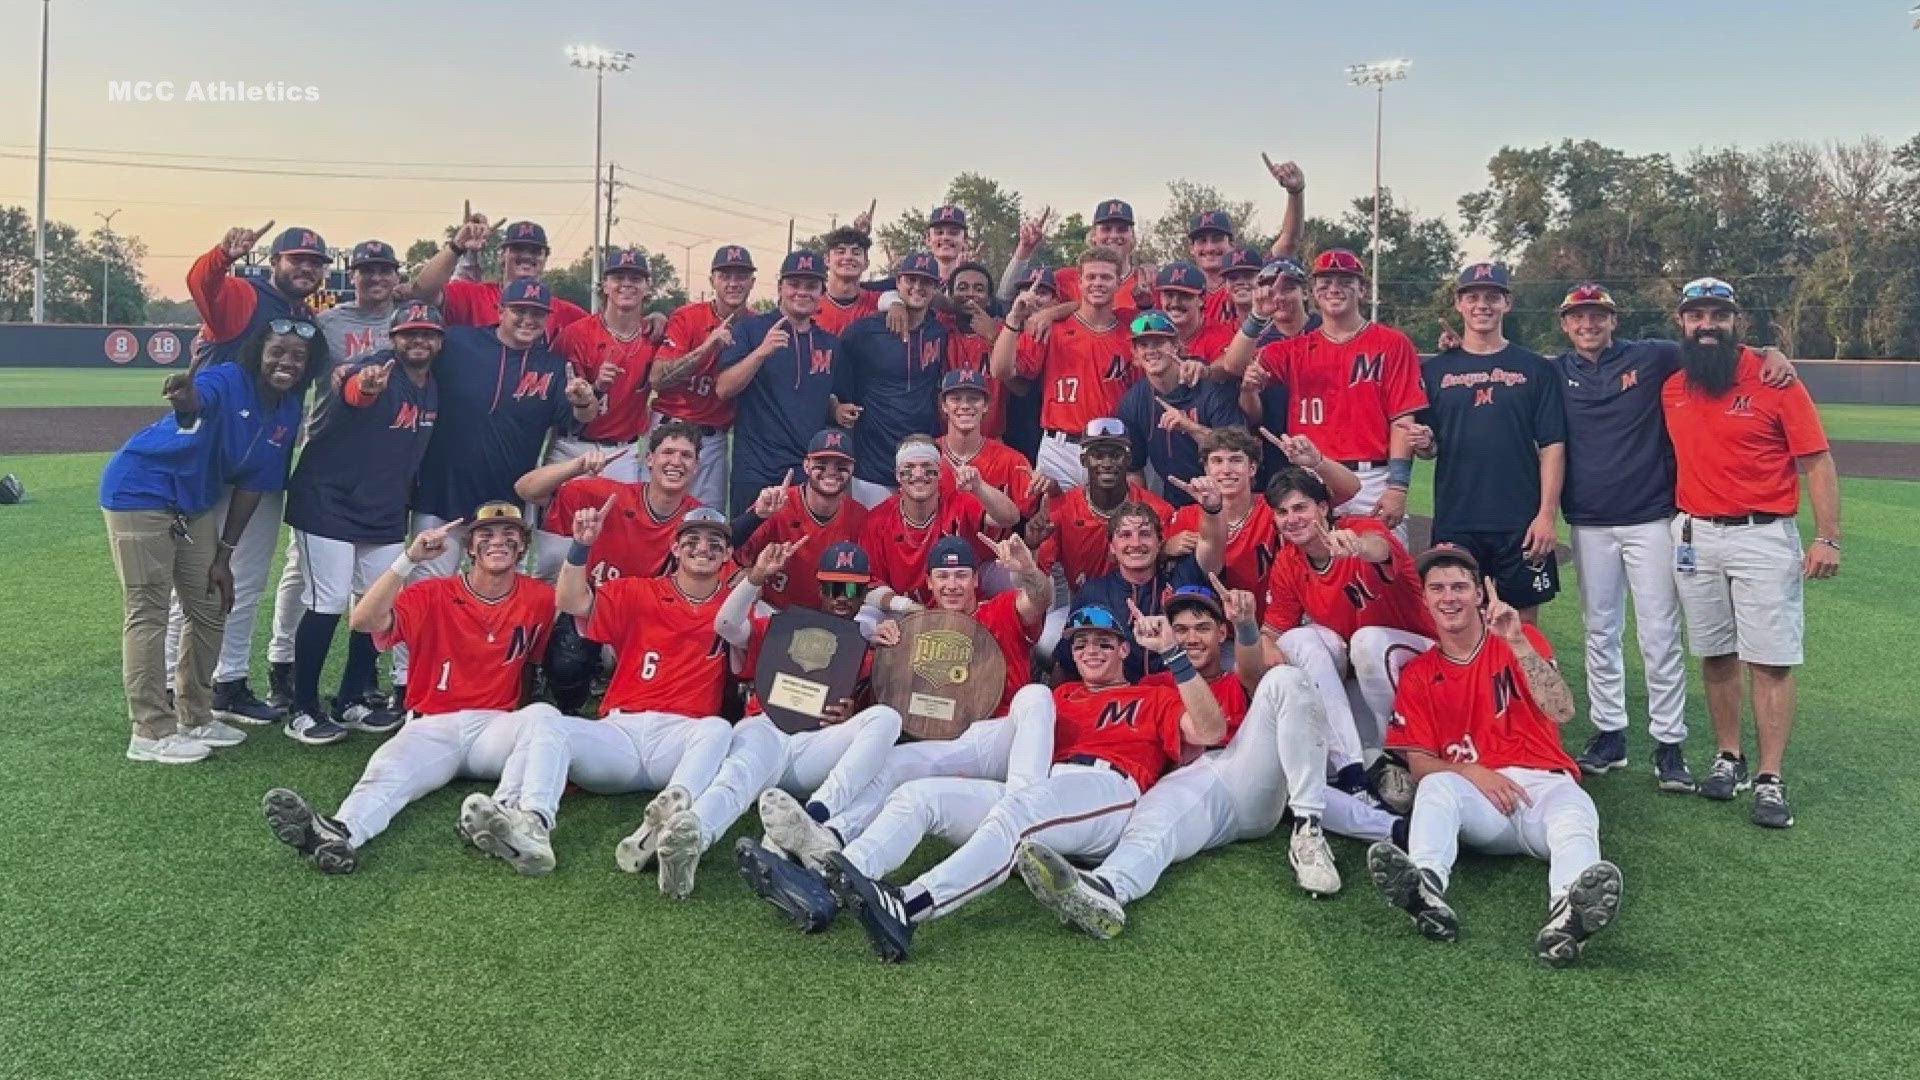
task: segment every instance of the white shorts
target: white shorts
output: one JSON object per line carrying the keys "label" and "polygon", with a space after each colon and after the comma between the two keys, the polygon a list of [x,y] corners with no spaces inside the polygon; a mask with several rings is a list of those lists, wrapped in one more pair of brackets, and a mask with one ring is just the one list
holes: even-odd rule
{"label": "white shorts", "polygon": [[346,613],[357,596],[363,593],[405,550],[403,543],[372,544],[338,540],[295,529],[292,533],[293,543],[298,547],[302,576],[301,601],[305,608],[318,614],[337,615]]}
{"label": "white shorts", "polygon": [[[1675,579],[1687,625],[1690,650],[1697,657],[1718,657],[1736,653],[1744,662],[1772,666],[1798,666],[1804,662],[1803,550],[1795,518],[1789,517],[1758,525],[1721,525],[1680,514],[1669,525],[1676,549]],[[1689,521],[1694,562],[1693,572],[1681,572],[1678,556]]]}

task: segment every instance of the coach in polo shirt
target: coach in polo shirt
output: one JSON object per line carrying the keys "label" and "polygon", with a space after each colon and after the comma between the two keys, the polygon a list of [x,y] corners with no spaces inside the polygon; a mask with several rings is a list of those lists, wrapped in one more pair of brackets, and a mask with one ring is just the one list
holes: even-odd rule
{"label": "coach in polo shirt", "polygon": [[[1780,772],[1795,710],[1795,668],[1803,662],[1803,578],[1826,578],[1839,571],[1839,479],[1815,405],[1801,384],[1772,388],[1760,380],[1761,355],[1738,344],[1738,308],[1731,285],[1706,277],[1683,287],[1679,309],[1682,369],[1663,384],[1663,406],[1676,457],[1678,515],[1672,523],[1676,577],[1693,653],[1700,657],[1719,752],[1699,790],[1706,797],[1727,801],[1749,786],[1755,788],[1751,819],[1758,825],[1783,829],[1794,824]],[[1742,745],[1742,668],[1750,675],[1760,768],[1750,785]],[[1800,473],[1806,473],[1815,520],[1815,541],[1804,551],[1796,521]]]}

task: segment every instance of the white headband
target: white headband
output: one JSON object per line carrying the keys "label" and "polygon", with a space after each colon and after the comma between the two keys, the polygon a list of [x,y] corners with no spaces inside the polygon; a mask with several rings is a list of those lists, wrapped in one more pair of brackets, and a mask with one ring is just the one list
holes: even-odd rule
{"label": "white headband", "polygon": [[935,445],[922,442],[902,443],[896,453],[895,468],[908,464],[921,463],[938,464],[941,459],[941,453]]}

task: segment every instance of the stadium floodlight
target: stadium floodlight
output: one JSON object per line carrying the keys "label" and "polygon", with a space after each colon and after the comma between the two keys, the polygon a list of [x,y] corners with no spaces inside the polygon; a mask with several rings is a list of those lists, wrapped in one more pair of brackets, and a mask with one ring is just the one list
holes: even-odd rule
{"label": "stadium floodlight", "polygon": [[590,284],[589,309],[598,310],[601,303],[600,279],[604,255],[601,249],[601,198],[600,193],[603,134],[603,80],[606,72],[625,73],[636,56],[628,51],[607,49],[591,45],[574,45],[565,49],[571,66],[593,71],[595,78],[594,160],[591,192],[592,214],[592,236],[590,244]]}
{"label": "stadium floodlight", "polygon": [[1369,319],[1378,320],[1380,276],[1379,270],[1380,236],[1380,208],[1382,192],[1381,166],[1382,158],[1382,128],[1385,86],[1389,83],[1406,78],[1412,62],[1405,58],[1350,65],[1346,68],[1349,83],[1358,86],[1373,86],[1376,91],[1376,116],[1371,254],[1371,296]]}

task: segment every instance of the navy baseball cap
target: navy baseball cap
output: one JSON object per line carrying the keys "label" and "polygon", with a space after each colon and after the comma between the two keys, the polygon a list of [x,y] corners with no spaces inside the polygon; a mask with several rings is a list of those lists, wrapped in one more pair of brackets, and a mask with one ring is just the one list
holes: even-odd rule
{"label": "navy baseball cap", "polygon": [[702,506],[688,511],[676,528],[676,537],[698,529],[708,529],[718,532],[731,543],[731,524],[724,514],[718,510]]}
{"label": "navy baseball cap", "polygon": [[1460,271],[1456,284],[1456,294],[1466,289],[1480,287],[1489,287],[1496,288],[1504,292],[1510,292],[1510,271],[1506,264],[1491,262],[1477,262],[1467,266]]}
{"label": "navy baseball cap", "polygon": [[736,245],[724,245],[716,250],[711,263],[710,270],[731,269],[745,269],[751,271],[756,269],[749,252],[743,247]]}
{"label": "navy baseball cap", "polygon": [[535,306],[547,311],[552,309],[552,294],[550,289],[538,279],[530,278],[521,278],[508,283],[502,289],[500,302],[503,306],[516,305]]}
{"label": "navy baseball cap", "polygon": [[960,368],[948,371],[943,377],[940,386],[940,395],[955,391],[972,391],[991,396],[985,374],[981,370]]}
{"label": "navy baseball cap", "polygon": [[1074,610],[1070,615],[1064,629],[1064,636],[1070,639],[1077,633],[1089,631],[1107,632],[1127,640],[1129,635],[1116,615],[1106,607],[1099,605],[1085,605]]}
{"label": "navy baseball cap", "polygon": [[851,542],[840,542],[829,547],[823,553],[817,569],[816,579],[820,581],[866,583],[872,580],[870,557],[859,544]]}
{"label": "navy baseball cap", "polygon": [[1196,294],[1204,294],[1206,290],[1206,279],[1204,273],[1196,266],[1189,262],[1182,261],[1166,264],[1156,273],[1155,289],[1189,292]]}
{"label": "navy baseball cap", "polygon": [[806,454],[809,458],[817,456],[842,458],[848,461],[855,460],[849,433],[839,428],[827,428],[816,433],[809,442]]}
{"label": "navy baseball cap", "polygon": [[783,260],[779,275],[783,279],[790,277],[809,277],[825,280],[824,258],[816,252],[802,249],[789,253]]}
{"label": "navy baseball cap", "polygon": [[540,224],[529,221],[520,221],[509,224],[503,232],[501,243],[503,247],[520,246],[531,246],[547,250],[548,244],[546,233]]}
{"label": "navy baseball cap", "polygon": [[314,255],[325,258],[330,257],[326,244],[320,235],[311,230],[299,227],[292,227],[283,231],[274,241],[269,252],[273,256],[292,254],[303,254]]}
{"label": "navy baseball cap", "polygon": [[1211,587],[1189,584],[1176,588],[1163,606],[1164,613],[1170,618],[1180,610],[1189,607],[1201,607],[1219,621],[1225,621],[1224,605]]}
{"label": "navy baseball cap", "polygon": [[1219,233],[1231,238],[1235,232],[1232,220],[1225,211],[1212,210],[1201,213],[1194,217],[1187,237],[1191,240],[1209,233]]}
{"label": "navy baseball cap", "polygon": [[1129,445],[1125,424],[1117,418],[1105,417],[1091,420],[1085,426],[1081,443],[1084,448],[1103,443],[1117,443],[1121,445]]}
{"label": "navy baseball cap", "polygon": [[646,253],[636,248],[627,248],[607,252],[602,273],[621,271],[636,272],[651,277],[651,270]]}
{"label": "navy baseball cap", "polygon": [[952,205],[944,205],[934,209],[928,220],[929,228],[936,225],[954,225],[964,230],[968,228],[965,211],[959,207]]}
{"label": "navy baseball cap", "polygon": [[350,254],[348,265],[350,270],[372,265],[388,265],[396,268],[401,264],[392,246],[380,240],[367,240],[355,245]]}
{"label": "navy baseball cap", "polygon": [[1222,270],[1223,275],[1241,272],[1258,274],[1265,266],[1259,253],[1250,248],[1236,247],[1231,253]]}
{"label": "navy baseball cap", "polygon": [[928,569],[951,568],[961,568],[978,569],[978,560],[972,545],[962,537],[950,535],[941,538],[930,551]]}
{"label": "navy baseball cap", "polygon": [[1141,313],[1131,322],[1130,335],[1134,341],[1146,337],[1157,337],[1178,338],[1177,330],[1171,319],[1165,312],[1155,310]]}
{"label": "navy baseball cap", "polygon": [[420,301],[413,301],[395,308],[389,322],[389,332],[418,329],[427,329],[444,332],[444,320],[441,312],[436,306]]}
{"label": "navy baseball cap", "polygon": [[1057,294],[1058,290],[1055,278],[1055,270],[1050,267],[1034,267],[1029,272],[1026,280],[1019,285],[1018,289],[1043,288]]}
{"label": "navy baseball cap", "polygon": [[1094,224],[1118,222],[1132,226],[1135,222],[1133,209],[1127,202],[1117,199],[1105,200],[1097,207],[1093,220]]}
{"label": "navy baseball cap", "polygon": [[937,283],[940,279],[938,262],[932,254],[924,251],[917,251],[907,255],[897,263],[893,271],[893,277],[916,276],[928,278]]}

